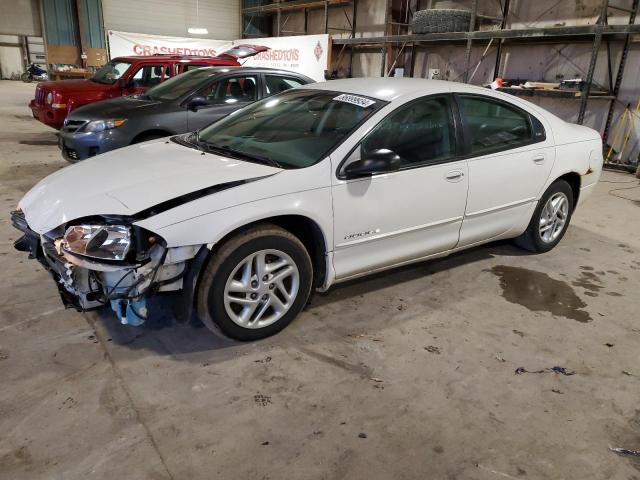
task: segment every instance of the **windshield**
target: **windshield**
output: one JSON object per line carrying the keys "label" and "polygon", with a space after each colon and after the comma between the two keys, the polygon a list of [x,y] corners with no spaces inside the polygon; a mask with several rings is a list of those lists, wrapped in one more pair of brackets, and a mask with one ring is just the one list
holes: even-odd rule
{"label": "windshield", "polygon": [[198,87],[207,79],[216,74],[211,68],[198,69],[192,70],[185,73],[181,74],[147,90],[146,96],[154,100],[163,100],[167,101],[177,99],[189,93]]}
{"label": "windshield", "polygon": [[108,84],[114,84],[129,68],[131,64],[127,62],[115,61],[111,61],[98,70],[95,74],[91,79],[93,81],[97,83]]}
{"label": "windshield", "polygon": [[273,164],[278,164],[284,168],[303,168],[314,164],[321,160],[357,126],[386,103],[366,97],[321,90],[291,90],[258,102],[236,112],[200,131],[197,140],[208,147],[221,149],[255,159],[263,159]]}

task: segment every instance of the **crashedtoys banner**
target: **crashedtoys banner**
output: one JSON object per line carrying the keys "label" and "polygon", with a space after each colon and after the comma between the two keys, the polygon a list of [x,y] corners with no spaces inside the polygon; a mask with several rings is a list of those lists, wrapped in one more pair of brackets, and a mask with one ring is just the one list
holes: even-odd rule
{"label": "crashedtoys banner", "polygon": [[122,56],[179,55],[212,56],[218,55],[235,45],[246,44],[254,44],[267,46],[271,49],[239,62],[245,65],[278,68],[298,72],[308,76],[317,81],[324,81],[324,71],[328,68],[329,38],[328,34],[284,37],[274,37],[251,39],[242,39],[231,41],[207,39],[163,36],[114,31],[110,30],[108,34],[110,58]]}
{"label": "crashedtoys banner", "polygon": [[243,65],[277,68],[298,72],[308,76],[317,81],[325,81],[324,72],[328,69],[329,35],[325,34],[312,35],[234,40],[234,44],[255,44],[270,47],[270,49],[246,60]]}
{"label": "crashedtoys banner", "polygon": [[108,34],[110,58],[122,56],[180,55],[215,56],[232,47],[232,41],[192,38],[174,37],[122,32],[110,30]]}

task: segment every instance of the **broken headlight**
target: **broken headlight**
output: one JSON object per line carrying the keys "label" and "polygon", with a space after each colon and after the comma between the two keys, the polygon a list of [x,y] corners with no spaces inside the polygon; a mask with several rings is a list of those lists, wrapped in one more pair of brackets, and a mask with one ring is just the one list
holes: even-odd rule
{"label": "broken headlight", "polygon": [[123,225],[77,225],[68,227],[64,235],[62,243],[62,248],[70,253],[103,260],[121,261],[125,259],[131,247],[132,242],[131,235],[131,228]]}

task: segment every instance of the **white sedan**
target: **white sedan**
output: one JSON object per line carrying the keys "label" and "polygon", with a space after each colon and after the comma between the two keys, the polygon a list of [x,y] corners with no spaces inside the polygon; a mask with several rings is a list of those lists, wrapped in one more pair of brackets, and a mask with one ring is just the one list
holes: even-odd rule
{"label": "white sedan", "polygon": [[65,304],[83,310],[110,304],[123,324],[140,325],[147,317],[147,300],[157,292],[183,291],[179,319],[188,320],[194,313],[211,329],[241,340],[259,339],[280,331],[301,311],[313,289],[325,291],[333,284],[397,266],[446,255],[490,241],[513,237],[518,245],[534,252],[547,252],[564,236],[574,209],[593,190],[603,165],[601,138],[593,129],[567,123],[533,104],[505,94],[458,83],[418,79],[360,78],[304,86],[253,104],[200,131],[132,146],[62,169],[42,180],[22,199],[11,220],[24,234],[15,248],[29,252],[52,273]]}

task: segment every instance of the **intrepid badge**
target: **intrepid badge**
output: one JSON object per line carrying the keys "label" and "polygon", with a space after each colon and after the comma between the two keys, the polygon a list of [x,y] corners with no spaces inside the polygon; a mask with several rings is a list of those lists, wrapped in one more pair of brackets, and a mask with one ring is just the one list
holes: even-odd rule
{"label": "intrepid badge", "polygon": [[376,229],[374,230],[370,230],[356,233],[348,234],[344,236],[344,240],[354,240],[376,234],[380,232],[380,229]]}

